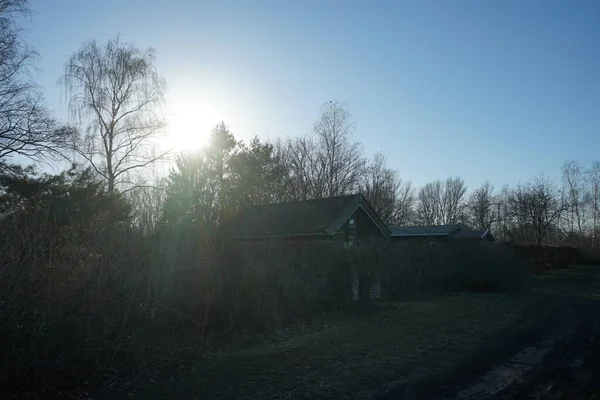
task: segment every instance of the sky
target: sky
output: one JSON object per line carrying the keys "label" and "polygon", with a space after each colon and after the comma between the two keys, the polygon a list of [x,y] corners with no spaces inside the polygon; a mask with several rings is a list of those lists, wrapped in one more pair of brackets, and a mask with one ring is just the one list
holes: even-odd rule
{"label": "sky", "polygon": [[561,1],[549,0],[362,1],[344,0],[262,1],[126,0],[83,1],[79,0],[29,0],[35,13],[24,25],[28,42],[40,53],[38,81],[45,90],[48,103],[59,119],[68,119],[66,98],[57,82],[67,58],[89,38],[104,42],[120,33],[123,41],[157,49],[157,67],[168,83],[166,107],[171,126],[182,137],[201,142],[217,122],[223,120],[238,139],[247,140],[255,135],[264,138],[310,134],[322,104],[335,98],[347,104],[356,124],[355,139],[363,144],[367,156],[381,150],[387,155],[389,166],[417,186],[442,177],[461,176],[472,189],[488,179],[499,188],[544,173],[558,178],[561,164],[570,158],[588,165],[600,155],[600,3],[596,0]]}

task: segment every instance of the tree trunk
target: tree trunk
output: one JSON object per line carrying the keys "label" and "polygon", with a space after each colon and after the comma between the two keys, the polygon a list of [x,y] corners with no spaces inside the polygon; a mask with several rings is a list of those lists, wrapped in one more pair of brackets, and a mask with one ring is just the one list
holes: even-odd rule
{"label": "tree trunk", "polygon": [[113,174],[109,171],[108,175],[107,186],[108,193],[113,193],[115,188],[115,179],[114,174]]}

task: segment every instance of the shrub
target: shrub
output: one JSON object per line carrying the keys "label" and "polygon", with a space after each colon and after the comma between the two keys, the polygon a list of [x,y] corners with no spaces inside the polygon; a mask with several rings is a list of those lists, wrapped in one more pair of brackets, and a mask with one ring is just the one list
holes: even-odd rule
{"label": "shrub", "polygon": [[455,289],[477,292],[512,292],[519,291],[527,287],[531,280],[531,273],[524,259],[507,246],[485,242],[478,243],[454,243],[446,250],[450,253],[448,258],[449,262],[455,266]]}
{"label": "shrub", "polygon": [[513,291],[525,285],[528,275],[514,252],[500,245],[475,244],[430,246],[426,243],[394,243],[373,242],[349,249],[332,242],[295,242],[285,241],[239,242],[197,237],[182,229],[165,230],[161,235],[143,235],[127,226],[98,215],[76,224],[55,226],[50,224],[44,210],[19,214],[19,225],[8,219],[0,222],[0,337],[3,346],[0,353],[0,374],[13,389],[42,387],[49,382],[64,382],[68,387],[70,378],[100,379],[110,366],[125,370],[139,368],[161,357],[161,344],[201,342],[217,337],[228,338],[250,331],[259,331],[348,304],[352,296],[351,269],[373,281],[380,278],[389,298],[417,297],[455,290]]}
{"label": "shrub", "polygon": [[512,246],[528,263],[531,270],[535,273],[541,273],[548,269],[562,269],[567,268],[572,265],[580,264],[597,265],[599,260],[588,248],[579,248],[571,246],[538,245],[530,244],[513,244]]}
{"label": "shrub", "polygon": [[382,261],[382,283],[389,298],[395,299],[419,296],[436,295],[451,291],[469,290],[479,292],[483,291],[502,292],[516,291],[526,287],[530,279],[530,274],[525,262],[513,251],[504,245],[478,242],[454,242],[430,244],[426,242],[412,241],[408,242],[392,243],[380,246],[379,250]]}
{"label": "shrub", "polygon": [[340,285],[348,275],[348,252],[330,243],[290,243],[280,241],[249,243],[205,239],[198,242],[172,232],[161,237],[144,236],[126,227],[106,222],[99,217],[87,225],[69,226],[45,231],[45,219],[37,219],[33,213],[19,225],[4,224],[0,227],[4,240],[0,245],[0,334],[2,345],[0,374],[16,388],[45,386],[47,379],[69,383],[68,377],[100,378],[110,365],[128,369],[139,367],[159,356],[154,345],[171,341],[201,341],[211,336],[225,337],[255,330],[262,330],[337,304],[349,298],[350,285]]}

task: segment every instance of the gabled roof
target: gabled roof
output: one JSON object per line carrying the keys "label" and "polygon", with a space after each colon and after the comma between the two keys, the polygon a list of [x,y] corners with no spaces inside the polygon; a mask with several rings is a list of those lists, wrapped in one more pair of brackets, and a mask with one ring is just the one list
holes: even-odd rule
{"label": "gabled roof", "polygon": [[487,230],[458,230],[453,236],[454,238],[467,239],[480,239],[485,237],[489,235],[489,231]]}
{"label": "gabled roof", "polygon": [[297,236],[333,236],[353,214],[359,208],[363,209],[384,236],[389,236],[389,230],[366,200],[361,194],[350,195],[303,201],[250,206],[241,210],[238,214],[227,223],[227,236],[231,238],[251,238]]}
{"label": "gabled roof", "polygon": [[460,225],[448,225],[426,226],[394,226],[390,227],[392,237],[401,237],[424,236],[448,236],[456,232],[460,229]]}

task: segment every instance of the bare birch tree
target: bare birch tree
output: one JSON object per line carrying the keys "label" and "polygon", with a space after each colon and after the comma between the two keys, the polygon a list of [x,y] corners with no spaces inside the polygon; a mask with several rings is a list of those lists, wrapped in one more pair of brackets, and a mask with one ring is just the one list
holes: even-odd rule
{"label": "bare birch tree", "polygon": [[361,176],[365,170],[366,161],[363,155],[361,143],[355,141],[353,136],[354,124],[350,114],[343,104],[336,100],[323,104],[321,116],[314,126],[313,135],[289,139],[278,145],[285,150],[281,158],[289,175],[289,198],[296,200],[303,200],[336,196],[352,193],[359,189]]}
{"label": "bare birch tree", "polygon": [[152,164],[164,157],[166,153],[155,153],[153,141],[165,126],[162,111],[165,88],[165,80],[159,76],[155,64],[155,51],[150,48],[142,50],[129,43],[122,43],[118,37],[102,46],[93,40],[86,43],[70,57],[65,66],[63,76],[58,80],[70,97],[69,104],[72,117],[86,127],[85,134],[74,143],[73,149],[90,164],[96,172],[106,181],[108,190],[112,192],[118,187],[130,183],[128,175]]}
{"label": "bare birch tree", "polygon": [[593,161],[591,167],[585,172],[586,188],[586,197],[592,216],[592,246],[595,247],[596,239],[596,235],[598,227],[600,207],[600,162],[596,161]]}
{"label": "bare birch tree", "polygon": [[471,193],[468,202],[469,222],[474,228],[482,230],[491,230],[492,224],[498,220],[498,213],[496,207],[497,203],[494,194],[494,186],[487,180],[483,185]]}
{"label": "bare birch tree", "polygon": [[18,18],[28,16],[30,12],[28,1],[24,0],[0,0],[0,172],[9,169],[8,161],[16,154],[38,162],[49,156],[58,156],[74,132],[72,128],[59,126],[46,107],[41,89],[32,81],[32,74],[37,55],[23,39],[21,30],[15,22]]}
{"label": "bare birch tree", "polygon": [[316,123],[314,127],[318,147],[317,160],[319,165],[318,170],[322,172],[321,178],[323,179],[324,187],[323,197],[329,197],[347,194],[355,191],[358,187],[360,175],[363,171],[366,162],[363,156],[361,143],[354,141],[353,134],[355,125],[349,112],[344,104],[336,100],[325,103],[322,107],[322,113],[320,118]]}
{"label": "bare birch tree", "polygon": [[509,200],[512,189],[508,184],[504,184],[502,188],[495,197],[499,213],[497,225],[495,231],[495,235],[498,239],[502,241],[506,241],[510,240],[508,235],[511,222],[509,210]]}
{"label": "bare birch tree", "polygon": [[571,232],[576,232],[581,234],[583,231],[585,220],[585,202],[584,175],[584,170],[580,163],[576,161],[570,160],[563,164],[562,169],[562,177],[564,190],[568,200],[568,217],[570,226],[569,227]]}

